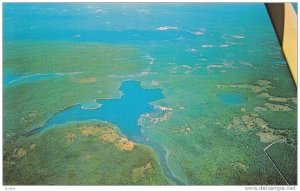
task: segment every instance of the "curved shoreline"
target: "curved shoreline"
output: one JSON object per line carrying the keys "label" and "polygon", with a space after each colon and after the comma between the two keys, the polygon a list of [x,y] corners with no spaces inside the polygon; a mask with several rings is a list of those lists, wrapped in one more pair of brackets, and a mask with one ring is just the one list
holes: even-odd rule
{"label": "curved shoreline", "polygon": [[168,154],[164,148],[158,144],[143,137],[140,138],[142,139],[134,139],[134,141],[140,144],[148,146],[152,148],[155,152],[159,160],[159,163],[163,171],[167,178],[173,182],[177,185],[185,185],[182,181],[178,180],[180,179],[174,175],[171,171],[168,165],[168,159],[167,161]]}
{"label": "curved shoreline", "polygon": [[[164,174],[169,180],[173,182],[177,185],[184,185],[184,183],[177,178],[171,171],[168,165],[168,159],[167,161],[168,156],[168,152],[166,152],[164,148],[158,144],[154,142],[149,140],[150,139],[145,139],[145,137],[141,136],[142,137],[133,138],[133,141],[137,143],[142,145],[151,147],[154,151],[158,158],[159,166],[161,167]],[[29,137],[37,134],[45,130],[47,130],[42,127],[37,128],[25,134],[24,135],[24,136]],[[100,121],[105,123],[109,123],[109,122],[102,120],[95,119],[91,119],[91,121],[94,120]],[[120,133],[121,133],[126,136],[118,126],[116,126]],[[72,123],[76,122],[80,122],[78,121],[72,121]],[[65,110],[69,108],[64,109]],[[51,120],[51,119],[52,118],[48,119]]]}
{"label": "curved shoreline", "polygon": [[[163,172],[168,179],[178,185],[183,185],[184,183],[179,180],[176,176],[172,174],[171,170],[169,168],[167,158],[167,153],[163,147],[156,143],[148,140],[142,135],[142,129],[141,131],[141,136],[132,138],[136,143],[148,146],[152,148],[158,157],[159,163],[163,171]],[[82,103],[78,103],[70,106],[57,112],[51,117],[41,126],[32,130],[27,133],[24,134],[24,136],[28,137],[39,133],[50,128],[54,126],[52,125],[48,126],[50,127],[45,127],[46,124],[53,118],[60,113],[72,107],[79,105],[83,105]],[[149,102],[148,104],[153,106],[155,110],[159,110],[166,111],[173,110],[170,108],[164,107],[159,105],[155,105],[153,102]],[[121,93],[120,97],[116,98],[112,98],[108,100],[119,99],[125,95],[121,89],[122,83],[125,81],[131,81],[129,80],[123,80],[118,89],[122,92]],[[118,128],[122,134],[126,136],[126,133],[122,132],[122,131],[119,126]],[[103,100],[107,100],[108,99],[95,99],[95,102]],[[137,81],[141,87],[142,88],[141,84],[141,80]],[[153,89],[151,88],[144,88],[147,89]],[[98,120],[100,119],[96,119],[94,120]],[[73,121],[71,122],[75,122],[77,121]],[[139,121],[138,119],[137,124]],[[139,124],[136,125],[140,126]],[[81,109],[83,109],[82,106]]]}

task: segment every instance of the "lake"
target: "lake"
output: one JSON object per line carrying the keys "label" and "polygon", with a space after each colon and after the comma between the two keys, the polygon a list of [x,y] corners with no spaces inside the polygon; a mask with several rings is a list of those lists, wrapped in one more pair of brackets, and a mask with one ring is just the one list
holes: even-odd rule
{"label": "lake", "polygon": [[52,118],[48,120],[44,126],[31,131],[28,135],[32,135],[38,133],[51,127],[57,124],[61,124],[75,121],[98,120],[106,121],[117,125],[126,136],[131,139],[138,136],[141,136],[141,131],[139,126],[137,122],[141,115],[146,113],[155,112],[155,110],[150,103],[155,101],[164,97],[160,89],[144,89],[140,87],[140,82],[136,81],[126,81],[121,84],[120,90],[124,93],[121,97],[116,99],[100,100],[96,100],[101,106],[94,109],[84,109],[81,104],[74,105],[62,111],[55,114]]}

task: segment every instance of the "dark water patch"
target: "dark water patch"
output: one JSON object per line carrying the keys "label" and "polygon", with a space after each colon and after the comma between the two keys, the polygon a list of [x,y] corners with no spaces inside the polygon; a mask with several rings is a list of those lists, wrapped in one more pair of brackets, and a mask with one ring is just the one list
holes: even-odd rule
{"label": "dark water patch", "polygon": [[293,8],[295,11],[297,15],[298,12],[298,3],[292,3]]}
{"label": "dark water patch", "polygon": [[247,101],[246,100],[243,95],[235,92],[225,92],[227,93],[223,93],[219,96],[219,100],[220,99],[222,103],[233,106],[238,106],[243,104]]}

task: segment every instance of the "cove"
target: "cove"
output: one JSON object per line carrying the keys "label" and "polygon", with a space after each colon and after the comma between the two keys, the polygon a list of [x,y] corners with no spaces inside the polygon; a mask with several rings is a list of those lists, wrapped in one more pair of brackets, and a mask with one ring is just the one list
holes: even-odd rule
{"label": "cove", "polygon": [[219,98],[220,98],[221,102],[228,105],[235,106],[241,105],[245,103],[246,101],[246,100],[243,95],[240,94],[235,92],[225,92],[227,93],[222,93]]}

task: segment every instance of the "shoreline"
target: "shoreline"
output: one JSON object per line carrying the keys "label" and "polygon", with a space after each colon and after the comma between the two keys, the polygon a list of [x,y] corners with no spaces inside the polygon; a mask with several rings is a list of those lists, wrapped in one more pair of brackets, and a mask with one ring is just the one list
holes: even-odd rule
{"label": "shoreline", "polygon": [[[143,132],[141,128],[142,126],[139,122],[141,121],[139,120],[143,114],[138,118],[137,123],[138,128],[139,126],[140,128],[141,136],[129,138],[138,144],[151,147],[153,150],[156,156],[158,157],[160,166],[162,168],[163,172],[168,179],[178,185],[182,185],[183,184],[177,177],[173,175],[169,167],[168,166],[168,152],[161,146],[156,143],[153,142],[148,139],[144,140]],[[77,103],[72,105],[57,112],[48,119],[43,125],[28,132],[23,135],[27,137],[31,136],[36,135],[54,126],[61,125],[63,124],[54,124],[48,127],[45,127],[46,124],[58,114],[72,107],[76,106],[81,105],[81,109],[84,109],[82,103]],[[97,121],[105,123],[109,123],[116,127],[120,133],[124,136],[128,138],[128,137],[125,132],[123,132],[121,128],[119,126],[115,125],[112,123],[107,121],[96,119],[88,119],[90,120],[80,121],[71,121],[66,123],[73,123],[77,124],[81,122],[96,121]],[[174,109],[158,105],[153,102],[148,102],[148,104],[152,106],[154,110],[166,112],[167,113],[173,110]],[[141,84],[141,81],[129,80],[123,80],[121,84],[119,86],[119,91],[120,89],[121,91],[121,87],[124,82],[129,81],[137,82],[140,87],[143,88]],[[101,103],[98,103],[98,101],[108,100],[108,99],[95,99],[94,102],[99,104],[97,108],[93,108],[93,109],[97,109],[101,107]],[[113,98],[109,99],[110,100],[114,100],[122,98],[125,95],[122,90],[122,94],[117,98]],[[152,89],[154,88],[144,88],[147,89]],[[160,88],[156,88],[154,89],[159,89]]]}

